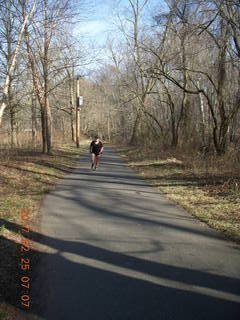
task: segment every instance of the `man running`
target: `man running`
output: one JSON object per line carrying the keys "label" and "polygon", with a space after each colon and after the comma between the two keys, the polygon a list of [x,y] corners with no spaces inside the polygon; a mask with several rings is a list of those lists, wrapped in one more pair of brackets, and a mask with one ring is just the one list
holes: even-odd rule
{"label": "man running", "polygon": [[90,147],[90,152],[92,156],[92,160],[91,169],[95,171],[98,166],[99,162],[99,158],[102,153],[103,153],[103,148],[104,150],[103,144],[100,140],[98,136],[95,136],[94,140],[91,142]]}

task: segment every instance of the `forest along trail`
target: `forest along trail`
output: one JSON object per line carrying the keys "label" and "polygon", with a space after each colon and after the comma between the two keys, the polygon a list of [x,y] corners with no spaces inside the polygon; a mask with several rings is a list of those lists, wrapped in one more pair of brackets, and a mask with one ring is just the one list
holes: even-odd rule
{"label": "forest along trail", "polygon": [[145,181],[130,169],[127,165],[110,147],[106,147],[99,169],[95,171],[90,170],[89,154],[82,155],[78,169],[64,178],[56,189],[46,196],[42,208],[42,236],[40,241],[46,245],[46,251],[42,254],[39,269],[39,276],[34,285],[33,311],[38,319],[61,320],[71,319],[92,320],[162,320],[169,319],[195,320],[199,319],[234,320],[240,319],[240,255],[239,246],[227,240],[223,236],[200,223],[183,210],[167,200]]}

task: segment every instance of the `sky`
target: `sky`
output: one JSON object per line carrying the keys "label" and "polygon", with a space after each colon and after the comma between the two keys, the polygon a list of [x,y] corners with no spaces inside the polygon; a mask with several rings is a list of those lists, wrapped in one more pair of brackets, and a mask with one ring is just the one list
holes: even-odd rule
{"label": "sky", "polygon": [[[117,8],[122,9],[128,5],[128,0],[92,0],[92,8],[84,22],[78,27],[77,31],[82,35],[87,37],[89,41],[93,41],[97,45],[102,46],[106,41],[109,33],[113,32],[114,26],[114,20],[116,20],[116,14]],[[149,0],[148,10],[150,15],[158,5],[163,5],[164,1],[165,0]]]}
{"label": "sky", "polygon": [[87,16],[81,24],[77,29],[77,30],[80,34],[89,38],[90,38],[89,41],[93,41],[98,43],[99,44],[103,43],[106,38],[106,34],[109,28],[110,21],[111,17],[111,13],[112,1],[110,0],[102,1],[102,3],[99,1],[95,0],[93,4],[92,8],[89,9],[89,12]]}
{"label": "sky", "polygon": [[[123,13],[126,8],[129,4],[128,0],[89,0],[92,1],[92,6],[87,10],[86,15],[84,19],[78,26],[76,31],[85,42],[90,49],[94,47],[94,52],[96,52],[97,59],[85,68],[92,70],[97,69],[100,62],[100,65],[108,60],[108,53],[105,45],[108,39],[118,39],[120,35],[119,31],[117,31],[116,23],[117,17],[117,12],[121,11]],[[164,4],[164,0],[149,0],[148,6],[147,10],[149,19],[155,13],[159,11],[155,10]],[[92,53],[93,50],[89,49]]]}

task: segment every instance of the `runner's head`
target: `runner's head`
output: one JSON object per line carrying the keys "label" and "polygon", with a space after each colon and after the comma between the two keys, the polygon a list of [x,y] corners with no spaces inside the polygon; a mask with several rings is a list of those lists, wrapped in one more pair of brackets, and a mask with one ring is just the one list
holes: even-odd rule
{"label": "runner's head", "polygon": [[96,135],[94,138],[94,141],[98,141],[99,139],[100,138]]}

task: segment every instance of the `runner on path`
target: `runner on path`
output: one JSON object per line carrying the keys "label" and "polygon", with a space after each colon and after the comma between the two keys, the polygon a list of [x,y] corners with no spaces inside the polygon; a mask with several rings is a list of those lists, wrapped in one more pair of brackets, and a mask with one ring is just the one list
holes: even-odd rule
{"label": "runner on path", "polygon": [[91,142],[90,147],[90,152],[92,156],[91,161],[92,159],[91,169],[95,171],[99,164],[99,160],[100,156],[103,152],[104,146],[103,148],[103,144],[100,140],[98,136],[95,136],[94,140]]}

